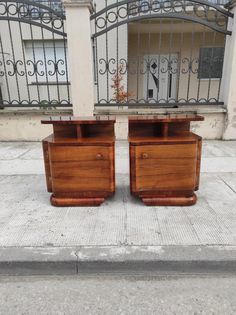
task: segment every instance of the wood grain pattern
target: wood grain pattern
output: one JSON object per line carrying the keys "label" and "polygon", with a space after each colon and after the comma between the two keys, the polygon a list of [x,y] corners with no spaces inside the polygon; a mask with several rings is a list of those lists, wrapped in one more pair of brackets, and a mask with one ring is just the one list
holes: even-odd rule
{"label": "wood grain pattern", "polygon": [[199,136],[198,145],[197,157],[196,174],[196,180],[195,191],[197,191],[199,189],[200,177],[201,159],[202,151],[202,140]]}
{"label": "wood grain pattern", "polygon": [[185,196],[173,197],[165,196],[167,197],[159,197],[155,196],[151,197],[143,197],[142,200],[145,205],[150,206],[157,206],[155,205],[162,206],[190,206],[195,204],[197,200],[197,198],[196,194],[193,194],[193,195],[189,197]]}
{"label": "wood grain pattern", "polygon": [[53,191],[56,195],[56,193],[61,193],[72,192],[77,193],[81,191],[83,192],[90,191],[90,192],[95,191],[105,191],[109,190],[110,187],[109,182],[110,184],[110,180],[109,176],[97,178],[99,177],[85,177],[69,176],[65,177],[59,176],[61,177],[52,177],[52,185]]}
{"label": "wood grain pattern", "polygon": [[177,176],[182,176],[180,175],[186,172],[189,173],[194,173],[196,172],[195,168],[196,162],[195,158],[184,158],[180,159],[170,158],[163,159],[150,159],[149,160],[143,159],[136,159],[137,176],[167,176],[170,174],[174,174]]}
{"label": "wood grain pattern", "polygon": [[50,165],[49,154],[48,145],[48,141],[50,138],[49,136],[47,139],[43,140],[42,144],[43,150],[44,163],[46,179],[47,190],[48,192],[52,192],[52,187],[51,172]]}
{"label": "wood grain pattern", "polygon": [[67,125],[54,124],[53,127],[53,134],[55,139],[68,138],[76,138],[77,136],[76,126],[72,125],[67,126]]}
{"label": "wood grain pattern", "polygon": [[54,206],[61,207],[78,206],[82,207],[95,206],[100,206],[105,200],[105,198],[101,198],[97,197],[98,198],[92,197],[94,198],[80,198],[76,197],[72,198],[68,197],[57,197],[53,194],[50,199],[52,205]]}
{"label": "wood grain pattern", "polygon": [[155,190],[159,191],[164,190],[180,190],[178,191],[185,190],[194,190],[195,186],[195,172],[190,173],[184,172],[177,174],[174,169],[173,173],[162,174],[147,176],[145,175],[136,177],[136,186],[138,191],[150,191]]}
{"label": "wood grain pattern", "polygon": [[56,146],[52,144],[50,144],[50,160],[53,162],[66,162],[85,161],[108,160],[109,158],[109,150],[107,147],[99,146],[89,146],[91,145],[83,146],[78,146],[80,145],[74,146],[64,145]]}
{"label": "wood grain pattern", "polygon": [[71,125],[80,125],[82,124],[87,125],[98,124],[102,125],[113,124],[114,126],[115,120],[115,119],[108,116],[102,115],[99,115],[95,116],[84,117],[68,116],[57,116],[48,118],[41,121],[42,124],[50,124]]}
{"label": "wood grain pattern", "polygon": [[182,115],[178,119],[175,115],[172,120],[171,117],[148,117],[146,122],[145,117],[137,118],[133,117],[129,119],[129,141],[130,145],[129,149],[130,155],[130,189],[132,194],[140,198],[146,205],[155,206],[188,206],[196,203],[197,198],[194,192],[199,186],[200,165],[201,157],[201,138],[189,131],[190,127],[190,120],[204,120],[199,116],[189,116],[185,119]]}
{"label": "wood grain pattern", "polygon": [[142,125],[152,123],[159,123],[163,122],[170,123],[182,122],[184,123],[194,121],[203,121],[204,119],[204,117],[199,115],[193,114],[160,114],[158,115],[147,115],[141,116],[143,115],[137,116],[129,116],[129,122],[130,124],[134,123],[138,123]]}
{"label": "wood grain pattern", "polygon": [[144,155],[146,154],[146,159],[150,160],[151,159],[175,159],[190,158],[194,158],[196,157],[197,149],[196,143],[188,143],[186,140],[186,143],[180,143],[174,145],[161,145],[161,144],[157,146],[151,145],[141,145],[136,148],[137,159],[145,159]]}
{"label": "wood grain pattern", "polygon": [[98,124],[96,119],[92,118],[91,122],[87,119],[79,118],[70,120],[64,117],[59,121],[56,119],[49,120],[54,126],[54,135],[43,140],[43,145],[46,177],[48,190],[52,191],[51,202],[53,206],[98,206],[108,197],[115,193],[115,168],[114,127],[114,120],[100,120]]}

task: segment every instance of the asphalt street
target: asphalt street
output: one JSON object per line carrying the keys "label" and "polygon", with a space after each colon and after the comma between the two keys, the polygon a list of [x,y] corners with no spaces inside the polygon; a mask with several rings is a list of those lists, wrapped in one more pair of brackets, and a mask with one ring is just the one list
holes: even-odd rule
{"label": "asphalt street", "polygon": [[215,275],[207,276],[191,275],[182,277],[177,275],[173,276],[144,275],[137,276],[121,275],[112,276],[104,275],[95,275],[91,276],[87,275],[76,277],[4,277],[0,277],[0,314],[9,315],[73,314],[80,315],[87,314],[105,315],[118,314],[135,314],[139,315],[160,314],[228,314],[236,314],[236,275]]}

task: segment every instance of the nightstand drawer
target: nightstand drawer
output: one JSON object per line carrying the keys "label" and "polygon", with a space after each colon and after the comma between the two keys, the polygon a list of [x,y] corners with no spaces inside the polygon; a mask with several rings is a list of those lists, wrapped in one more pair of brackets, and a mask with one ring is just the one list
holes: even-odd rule
{"label": "nightstand drawer", "polygon": [[171,158],[175,159],[188,158],[195,158],[197,150],[197,143],[191,143],[190,144],[186,144],[164,145],[145,145],[137,146],[136,151],[136,158],[139,159],[162,159]]}
{"label": "nightstand drawer", "polygon": [[62,161],[63,162],[84,161],[89,161],[108,160],[110,156],[110,153],[112,149],[111,147],[95,146],[88,146],[56,145],[50,145],[50,160],[53,162],[58,162]]}

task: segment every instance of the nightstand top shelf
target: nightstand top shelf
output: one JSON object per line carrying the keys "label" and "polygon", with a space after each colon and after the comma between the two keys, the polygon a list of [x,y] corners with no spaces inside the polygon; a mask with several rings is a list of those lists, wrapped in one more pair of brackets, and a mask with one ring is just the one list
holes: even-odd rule
{"label": "nightstand top shelf", "polygon": [[70,143],[74,142],[78,144],[96,142],[102,143],[102,141],[109,142],[114,142],[114,127],[115,119],[112,119],[108,116],[77,117],[65,116],[59,117],[51,117],[47,119],[40,121],[44,124],[52,124],[53,128],[53,141],[58,143],[62,142],[66,142]]}
{"label": "nightstand top shelf", "polygon": [[204,117],[199,115],[191,114],[171,114],[167,115],[160,115],[138,116],[129,116],[129,141],[133,143],[137,143],[137,141],[143,141],[143,138],[151,138],[152,143],[155,137],[157,141],[165,139],[166,142],[168,137],[172,141],[177,140],[178,136],[186,138],[189,137],[190,131],[190,121],[203,121]]}
{"label": "nightstand top shelf", "polygon": [[97,124],[95,125],[102,124],[114,124],[116,120],[115,119],[108,116],[98,116],[84,117],[66,116],[57,116],[53,117],[50,117],[41,121],[42,124],[61,124],[66,125],[64,124],[71,125],[71,124],[78,125],[85,124],[83,125],[93,124]]}
{"label": "nightstand top shelf", "polygon": [[199,115],[193,114],[169,114],[163,115],[162,113],[162,115],[134,116],[129,116],[129,122],[132,123],[141,123],[139,124],[148,123],[155,123],[162,122],[167,123],[182,122],[199,121],[203,121],[204,119],[204,117]]}

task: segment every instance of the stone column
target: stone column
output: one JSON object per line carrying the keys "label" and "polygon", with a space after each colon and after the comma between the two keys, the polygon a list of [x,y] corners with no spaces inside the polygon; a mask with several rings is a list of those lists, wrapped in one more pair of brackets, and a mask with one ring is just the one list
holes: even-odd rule
{"label": "stone column", "polygon": [[225,125],[225,129],[223,135],[223,139],[228,140],[232,139],[236,139],[236,0],[232,0],[228,5],[229,9],[234,15],[233,19],[229,17],[228,30],[232,31],[232,35],[227,35],[226,40],[225,52],[224,61],[222,81],[221,98],[224,102],[224,103],[227,108],[227,115]]}
{"label": "stone column", "polygon": [[93,115],[94,105],[94,84],[93,77],[92,44],[91,39],[90,16],[91,12],[93,11],[92,0],[63,0],[66,14],[66,25],[67,37],[68,53],[69,73],[71,85],[71,95],[73,107],[73,112],[74,116],[89,116]]}

